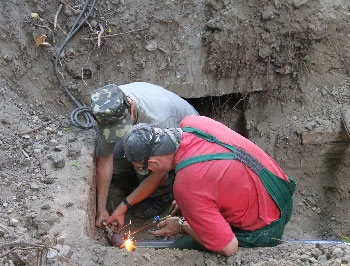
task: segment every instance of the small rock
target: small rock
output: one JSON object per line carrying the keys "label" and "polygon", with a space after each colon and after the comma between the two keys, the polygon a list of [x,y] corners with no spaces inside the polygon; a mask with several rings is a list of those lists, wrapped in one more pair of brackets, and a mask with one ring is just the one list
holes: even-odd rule
{"label": "small rock", "polygon": [[335,248],[332,254],[332,257],[336,258],[340,258],[342,257],[344,253],[342,249],[340,248]]}
{"label": "small rock", "polygon": [[52,207],[48,204],[44,204],[46,205],[41,206],[41,209],[46,210],[50,210],[51,208]]}
{"label": "small rock", "polygon": [[66,208],[68,208],[72,206],[73,206],[74,203],[72,202],[67,202],[65,205]]}
{"label": "small rock", "polygon": [[65,159],[61,156],[53,156],[52,161],[53,159],[53,164],[54,168],[63,168],[65,165]]}
{"label": "small rock", "polygon": [[38,191],[40,188],[38,184],[36,183],[32,183],[31,182],[30,187],[33,191]]}
{"label": "small rock", "polygon": [[52,235],[51,237],[49,236],[43,236],[42,239],[42,243],[46,245],[47,246],[52,246],[55,244],[55,240]]}
{"label": "small rock", "polygon": [[149,261],[151,261],[151,257],[149,253],[144,253],[143,256],[144,257]]}
{"label": "small rock", "polygon": [[3,237],[7,232],[8,231],[4,229],[6,228],[0,227],[0,237]]}
{"label": "small rock", "polygon": [[16,227],[18,226],[19,222],[19,220],[15,218],[10,218],[9,221],[9,226]]}
{"label": "small rock", "polygon": [[293,0],[293,4],[295,8],[299,8],[300,7],[308,2],[308,0]]}
{"label": "small rock", "polygon": [[36,225],[38,226],[38,230],[37,231],[38,235],[46,235],[48,231],[49,231],[51,227],[48,223],[44,222],[40,222]]}
{"label": "small rock", "polygon": [[216,266],[217,265],[216,262],[210,259],[205,259],[204,264],[207,266]]}
{"label": "small rock", "polygon": [[62,151],[64,149],[64,145],[57,145],[54,147],[54,151]]}
{"label": "small rock", "polygon": [[49,185],[54,183],[55,182],[55,178],[44,178],[40,181],[43,183]]}
{"label": "small rock", "polygon": [[50,127],[46,127],[45,130],[48,134],[53,134],[54,133],[54,129]]}
{"label": "small rock", "polygon": [[34,154],[36,155],[40,155],[42,153],[42,149],[41,149],[37,148],[39,149],[34,149]]}
{"label": "small rock", "polygon": [[68,154],[67,154],[69,157],[76,158],[80,156],[81,154],[81,150],[76,148],[69,148],[68,150]]}
{"label": "small rock", "polygon": [[265,20],[270,20],[274,19],[274,9],[273,7],[269,5],[270,6],[268,6],[263,10],[262,15],[262,19]]}
{"label": "small rock", "polygon": [[317,124],[316,123],[314,120],[309,122],[305,125],[305,128],[309,130],[310,131],[314,128],[315,128]]}
{"label": "small rock", "polygon": [[57,244],[63,245],[66,239],[64,236],[61,236],[56,239]]}
{"label": "small rock", "polygon": [[57,146],[58,142],[56,139],[51,139],[50,142],[50,146],[53,147]]}
{"label": "small rock", "polygon": [[29,167],[31,165],[31,161],[30,158],[24,158],[22,163],[23,167]]}
{"label": "small rock", "polygon": [[145,49],[152,52],[153,50],[154,52],[157,48],[157,42],[154,40],[152,40],[146,44]]}

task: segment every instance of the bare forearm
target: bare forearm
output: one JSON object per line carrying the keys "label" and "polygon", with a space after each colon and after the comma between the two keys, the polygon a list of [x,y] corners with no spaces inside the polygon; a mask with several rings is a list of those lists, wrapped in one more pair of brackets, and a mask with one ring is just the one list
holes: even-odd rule
{"label": "bare forearm", "polygon": [[184,221],[183,226],[182,224],[182,229],[183,233],[184,233],[191,236],[193,238],[200,244],[203,245],[202,241],[201,240],[196,234],[193,230],[192,228],[187,221]]}
{"label": "bare forearm", "polygon": [[97,200],[97,206],[98,210],[106,208],[107,198],[113,172],[113,155],[112,155],[108,157],[106,157],[98,158],[97,164],[96,175],[96,180]]}
{"label": "bare forearm", "polygon": [[140,202],[150,196],[164,181],[167,176],[167,172],[152,172],[147,178],[143,180],[135,190],[130,194],[127,197],[128,202],[132,205],[134,205]]}

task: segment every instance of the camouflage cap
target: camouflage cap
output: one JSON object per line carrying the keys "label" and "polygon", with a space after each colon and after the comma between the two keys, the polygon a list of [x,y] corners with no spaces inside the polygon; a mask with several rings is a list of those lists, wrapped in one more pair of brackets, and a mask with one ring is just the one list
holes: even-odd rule
{"label": "camouflage cap", "polygon": [[132,126],[131,120],[131,116],[129,110],[129,103],[125,95],[121,89],[117,86],[113,84],[110,84],[105,86],[94,91],[91,95],[91,106],[92,114],[97,122],[96,129],[99,134],[105,139],[105,141],[113,143],[123,138],[126,133]]}

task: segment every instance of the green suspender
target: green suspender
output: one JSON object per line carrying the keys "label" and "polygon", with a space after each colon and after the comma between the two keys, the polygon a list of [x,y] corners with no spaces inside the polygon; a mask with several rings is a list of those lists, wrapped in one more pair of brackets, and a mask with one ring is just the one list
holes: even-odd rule
{"label": "green suspender", "polygon": [[227,144],[220,141],[215,137],[200,130],[195,128],[189,127],[184,127],[182,131],[192,133],[195,135],[203,139],[213,143],[216,143],[229,149],[232,153],[226,153],[206,154],[192,157],[186,160],[182,161],[177,165],[175,169],[175,173],[183,168],[195,163],[206,161],[214,160],[218,160],[235,159],[235,147],[232,146]]}
{"label": "green suspender", "polygon": [[230,150],[232,153],[225,153],[205,154],[197,156],[192,157],[182,161],[175,167],[175,173],[183,168],[195,163],[206,161],[215,160],[224,160],[229,159],[234,160],[238,160],[245,164],[249,167],[259,176],[260,171],[264,168],[257,160],[248,153],[240,149],[223,142],[222,142],[215,137],[200,130],[192,127],[184,127],[182,131],[192,133],[198,137],[213,143],[216,143]]}

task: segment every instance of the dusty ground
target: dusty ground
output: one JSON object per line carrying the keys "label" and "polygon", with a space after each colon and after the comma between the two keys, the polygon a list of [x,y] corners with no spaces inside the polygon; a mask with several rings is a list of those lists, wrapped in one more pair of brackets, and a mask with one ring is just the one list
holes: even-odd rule
{"label": "dusty ground", "polygon": [[[111,247],[104,232],[94,228],[94,133],[90,130],[80,130],[70,124],[69,114],[76,106],[61,88],[54,69],[55,57],[83,6],[84,1],[11,0],[1,3],[0,30],[0,107],[0,264],[5,265],[264,265],[334,265],[349,264],[350,250],[348,245],[335,242],[350,236],[350,155],[349,140],[341,123],[340,111],[350,105],[350,69],[349,24],[350,10],[348,1],[311,1],[305,0],[277,1],[165,1],[161,3],[149,1],[97,1],[93,12],[85,24],[67,44],[60,55],[58,69],[69,91],[84,105],[88,104],[89,91],[113,81],[118,84],[136,81],[149,81],[166,87],[186,98],[203,114],[219,120],[253,140],[281,164],[282,168],[298,182],[293,216],[286,229],[284,240],[328,240],[323,244],[286,242],[275,248],[241,249],[236,255],[228,258],[203,252],[137,248],[133,253]],[[146,234],[136,236],[137,241],[156,241]],[[42,34],[49,45],[34,46]],[[150,221],[133,220],[132,229]]]}

